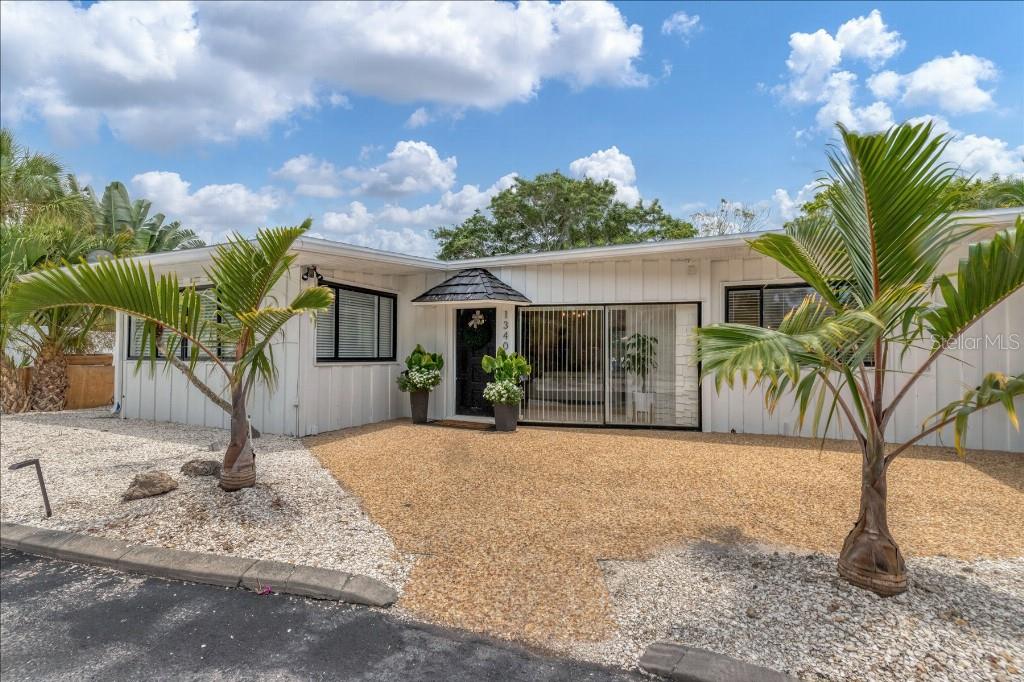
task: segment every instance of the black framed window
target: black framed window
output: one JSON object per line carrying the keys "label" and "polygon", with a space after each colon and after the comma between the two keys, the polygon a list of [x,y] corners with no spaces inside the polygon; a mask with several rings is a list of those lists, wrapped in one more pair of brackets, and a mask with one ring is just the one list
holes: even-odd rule
{"label": "black framed window", "polygon": [[317,314],[316,335],[316,360],[325,362],[394,361],[396,354],[397,299],[394,294],[322,281],[321,285],[332,289],[334,293],[334,304],[327,310]]}
{"label": "black framed window", "polygon": [[726,287],[726,322],[744,324],[772,329],[777,329],[787,314],[802,303],[807,296],[815,294],[813,288],[805,284],[762,285]]}
{"label": "black framed window", "polygon": [[[802,303],[807,296],[817,294],[811,286],[804,284],[780,284],[778,285],[762,285],[727,287],[725,304],[726,308],[726,322],[744,324],[772,329],[777,329],[787,314]],[[872,351],[865,359],[863,364],[868,367],[874,366],[874,355]]]}
{"label": "black framed window", "polygon": [[[128,316],[127,324],[128,336],[127,359],[138,359],[144,356],[142,345],[142,340],[144,321],[139,318]],[[203,344],[208,348],[215,351],[219,359],[234,360],[235,349],[233,344],[222,342],[216,329],[211,327],[207,329],[203,335]],[[201,299],[201,319],[222,322],[223,318],[215,298],[204,295]],[[189,341],[183,339],[175,353],[181,360],[188,360],[190,355]],[[209,360],[209,355],[201,351],[198,360]],[[213,287],[197,287],[197,291],[211,291]],[[157,357],[162,359],[163,355],[157,350]]]}

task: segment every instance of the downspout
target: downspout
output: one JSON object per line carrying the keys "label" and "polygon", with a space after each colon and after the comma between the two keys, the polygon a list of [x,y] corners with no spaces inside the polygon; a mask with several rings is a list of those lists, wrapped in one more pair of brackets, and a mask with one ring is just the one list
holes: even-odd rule
{"label": "downspout", "polygon": [[121,418],[125,418],[123,406],[124,393],[123,389],[124,379],[123,363],[125,355],[124,349],[125,338],[125,317],[123,313],[117,313],[115,319],[115,331],[114,356],[113,361],[115,374],[114,383],[114,404],[112,408],[112,414],[117,415]]}

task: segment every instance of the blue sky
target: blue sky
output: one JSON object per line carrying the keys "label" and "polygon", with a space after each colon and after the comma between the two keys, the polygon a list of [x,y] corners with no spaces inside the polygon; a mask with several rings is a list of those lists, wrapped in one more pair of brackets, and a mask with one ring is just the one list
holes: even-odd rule
{"label": "blue sky", "polygon": [[100,3],[85,5],[4,3],[0,25],[2,120],[30,147],[56,153],[96,187],[118,178],[161,210],[217,240],[228,230],[250,232],[263,223],[291,224],[311,215],[317,232],[328,238],[423,254],[434,251],[428,229],[461,220],[510,182],[511,173],[528,176],[551,170],[614,180],[624,200],[656,198],[682,218],[723,198],[761,207],[777,223],[809,196],[837,118],[862,131],[927,116],[958,137],[947,154],[968,173],[1024,174],[1024,3],[683,3],[602,4],[312,5],[308,6]]}

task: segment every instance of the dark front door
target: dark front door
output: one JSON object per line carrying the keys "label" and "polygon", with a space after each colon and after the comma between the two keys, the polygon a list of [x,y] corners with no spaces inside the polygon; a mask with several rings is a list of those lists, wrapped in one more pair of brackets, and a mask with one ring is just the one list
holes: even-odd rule
{"label": "dark front door", "polygon": [[493,408],[483,397],[484,388],[490,377],[482,371],[481,362],[484,355],[495,353],[496,314],[494,308],[456,310],[456,413],[464,415],[493,416]]}

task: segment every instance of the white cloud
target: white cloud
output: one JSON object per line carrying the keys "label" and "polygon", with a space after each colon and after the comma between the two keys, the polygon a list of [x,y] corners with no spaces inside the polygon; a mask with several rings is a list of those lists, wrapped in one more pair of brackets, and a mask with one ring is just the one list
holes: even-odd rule
{"label": "white cloud", "polygon": [[388,204],[373,212],[360,201],[350,202],[344,210],[327,212],[323,215],[322,226],[333,237],[355,244],[419,255],[433,256],[438,249],[434,240],[427,234],[427,230],[444,225],[458,223],[466,219],[476,210],[485,210],[493,196],[514,184],[516,174],[512,173],[504,176],[484,190],[475,185],[465,185],[458,192],[445,191],[437,202],[411,209],[393,204]]}
{"label": "white cloud", "polygon": [[609,180],[616,186],[616,199],[631,205],[640,200],[640,193],[636,186],[636,172],[631,158],[619,150],[616,145],[607,149],[598,151],[588,156],[572,161],[569,167],[572,174],[578,178],[587,177],[598,181]]}
{"label": "white cloud", "polygon": [[846,64],[847,60],[862,60],[874,71],[903,50],[905,43],[898,32],[888,28],[876,9],[868,15],[852,19],[841,25],[834,36],[823,29],[810,33],[793,33],[790,37],[790,55],[786,62],[789,80],[771,89],[774,93],[795,104],[821,104],[815,118],[818,130],[828,129],[836,120],[860,131],[880,130],[895,123],[889,101],[905,106],[934,105],[943,111],[956,114],[983,111],[994,107],[993,90],[982,86],[998,77],[998,70],[992,61],[979,56],[954,52],[951,56],[934,58],[908,73],[885,70],[868,76],[867,85],[876,102],[857,107],[857,75]]}
{"label": "white cloud", "polygon": [[813,34],[801,33],[792,33],[789,42],[791,51],[786,63],[791,78],[785,89],[786,96],[795,103],[817,102],[833,69],[838,66],[841,60],[841,46],[826,30],[820,29]]}
{"label": "white cloud", "polygon": [[435,148],[424,141],[399,141],[388,155],[385,162],[370,168],[347,167],[342,173],[346,178],[360,182],[355,193],[383,197],[395,197],[437,190],[447,190],[454,184],[457,159],[453,156],[442,159]]}
{"label": "white cloud", "polygon": [[664,21],[661,28],[662,35],[678,35],[683,41],[688,43],[690,37],[702,29],[699,15],[689,15],[684,11],[678,11],[673,14]]}
{"label": "white cloud", "polygon": [[872,132],[886,129],[894,124],[891,108],[883,102],[876,102],[864,107],[854,107],[853,101],[856,85],[856,75],[847,71],[840,71],[830,75],[822,95],[824,103],[815,116],[819,129],[826,130],[838,122],[853,130],[864,132]]}
{"label": "white cloud", "polygon": [[801,206],[812,199],[817,194],[819,187],[819,183],[816,180],[805,185],[798,190],[795,195],[791,196],[787,190],[780,188],[775,190],[772,199],[777,214],[782,221],[786,221],[791,220],[799,215]]}
{"label": "white cloud", "polygon": [[945,148],[944,159],[958,166],[962,172],[987,177],[996,174],[1004,176],[1024,176],[1024,143],[1014,148],[1002,139],[972,134],[965,134],[953,128],[948,121],[940,116],[929,115],[909,119],[912,124],[931,120],[936,132],[947,133],[954,137]]}
{"label": "white cloud", "polygon": [[304,154],[292,158],[286,161],[279,170],[272,172],[272,176],[296,184],[295,192],[300,195],[310,197],[327,198],[338,197],[341,193],[341,189],[338,184],[339,179],[337,169],[330,162],[319,160],[312,155]]}
{"label": "white cloud", "polygon": [[350,243],[367,247],[381,249],[387,251],[425,257],[436,257],[438,249],[436,241],[426,233],[408,228],[396,229],[377,228],[369,232],[357,234],[351,238]]}
{"label": "white cloud", "polygon": [[427,110],[423,107],[419,107],[410,115],[405,124],[406,127],[413,129],[425,126],[430,123],[432,119]]}
{"label": "white cloud", "polygon": [[992,91],[983,89],[978,83],[993,80],[999,75],[993,61],[972,55],[963,55],[955,51],[952,56],[937,58],[923,64],[915,70],[901,77],[903,92],[902,103],[909,105],[920,105],[933,104],[950,113],[967,113],[991,109],[994,105]]}
{"label": "white cloud", "polygon": [[70,136],[93,133],[104,122],[117,137],[150,147],[200,139],[220,141],[261,133],[299,110],[318,106],[324,99],[332,106],[346,106],[349,92],[397,102],[429,102],[443,106],[493,109],[531,99],[547,80],[561,80],[578,89],[599,84],[628,87],[646,86],[650,79],[636,69],[642,46],[642,27],[628,24],[618,9],[608,2],[564,3],[267,3],[143,3],[101,2],[93,4],[5,2],[0,30],[0,76],[5,120],[39,116],[55,133]]}
{"label": "white cloud", "polygon": [[134,195],[142,196],[152,201],[154,209],[166,214],[170,220],[179,219],[184,226],[203,232],[220,241],[226,233],[234,230],[250,234],[257,228],[267,225],[272,212],[282,204],[275,191],[269,189],[251,190],[241,183],[205,185],[192,193],[190,183],[182,179],[177,172],[151,171],[134,176],[131,181]]}
{"label": "white cloud", "polygon": [[352,105],[350,99],[345,95],[337,92],[333,92],[327,98],[328,102],[331,106],[336,108],[351,109]]}
{"label": "white cloud", "polygon": [[879,11],[874,9],[868,16],[851,19],[841,25],[834,36],[824,29],[819,29],[813,33],[794,32],[789,36],[790,54],[786,62],[790,80],[784,85],[774,90],[794,103],[821,102],[830,77],[844,59],[859,59],[865,61],[873,68],[877,68],[904,48],[905,44],[897,31],[888,31]]}
{"label": "white cloud", "polygon": [[890,100],[895,98],[899,95],[901,88],[901,78],[899,74],[891,70],[887,70],[872,75],[867,79],[868,87],[876,98]]}
{"label": "white cloud", "polygon": [[904,49],[905,44],[897,31],[888,31],[879,11],[875,9],[866,17],[859,17],[846,22],[837,30],[836,39],[842,49],[842,56],[863,59],[873,68],[877,68]]}

